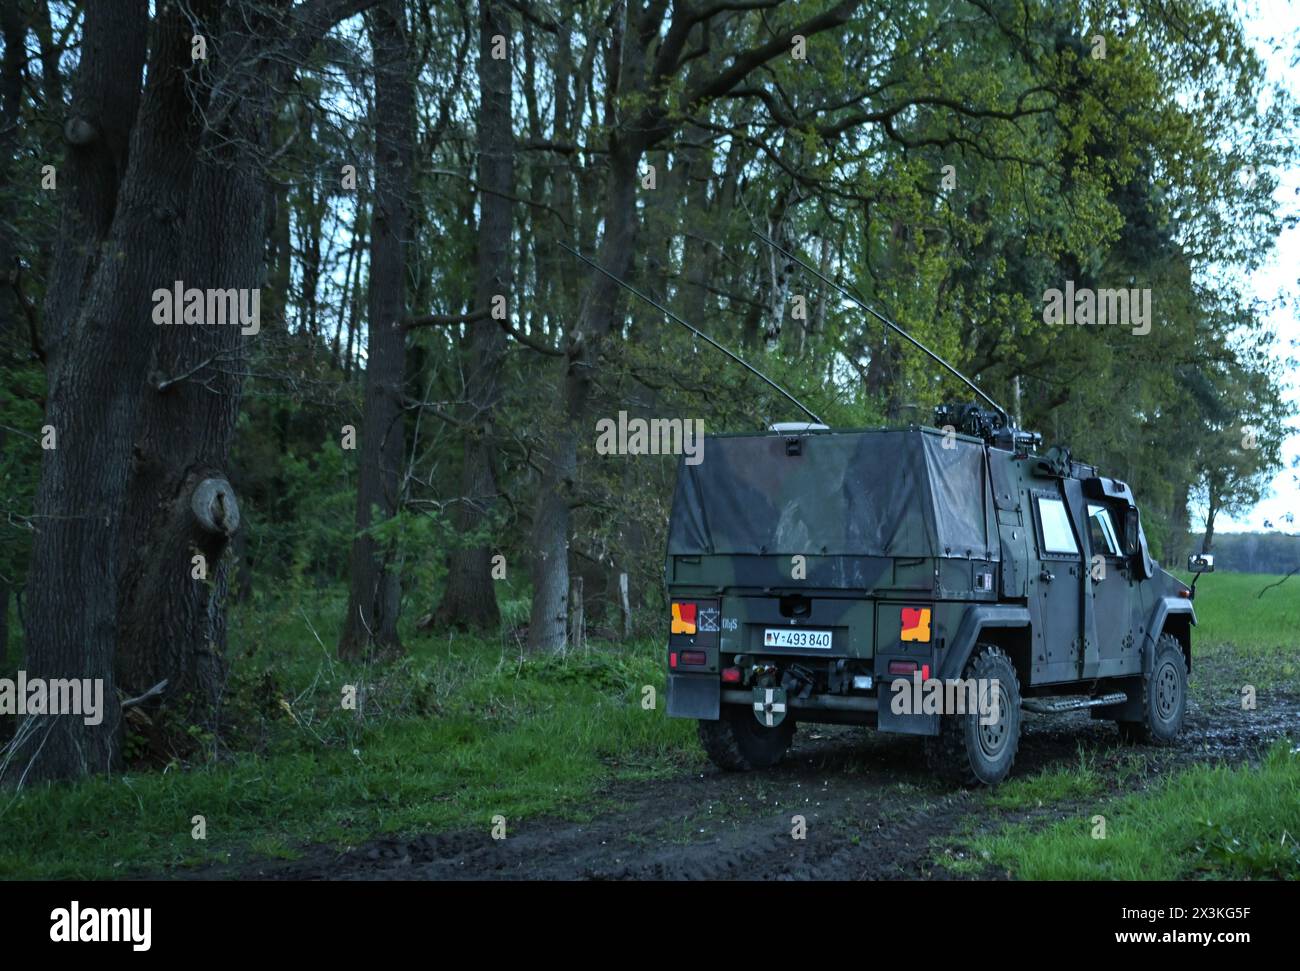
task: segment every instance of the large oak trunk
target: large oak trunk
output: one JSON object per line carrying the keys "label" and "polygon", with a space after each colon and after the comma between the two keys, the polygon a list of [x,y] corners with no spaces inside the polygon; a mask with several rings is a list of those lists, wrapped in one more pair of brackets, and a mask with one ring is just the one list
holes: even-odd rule
{"label": "large oak trunk", "polygon": [[[30,781],[112,769],[120,762],[120,713],[114,679],[120,516],[129,478],[138,399],[158,332],[150,316],[152,290],[176,277],[175,255],[182,250],[182,214],[189,184],[196,124],[185,93],[189,64],[189,33],[178,15],[164,16],[158,26],[142,112],[152,123],[135,129],[120,191],[109,184],[122,163],[118,134],[108,138],[103,118],[83,116],[100,102],[111,105],[106,116],[121,122],[113,92],[131,102],[136,96],[140,66],[111,45],[133,31],[145,32],[144,5],[90,5],[78,87],[101,85],[93,97],[78,97],[73,120],[84,120],[89,141],[80,144],[77,125],[68,125],[77,176],[70,181],[46,309],[47,332],[53,336],[46,421],[55,430],[57,447],[45,451],[36,500],[37,528],[28,583],[26,667],[29,677],[103,679],[104,720],[94,727],[73,716],[31,720]],[[95,230],[112,225],[103,247],[93,246]],[[101,249],[115,256],[98,260]]]}
{"label": "large oak trunk", "polygon": [[[225,682],[225,594],[230,563],[224,552],[240,521],[238,502],[225,473],[239,410],[245,347],[256,336],[230,324],[203,327],[160,327],[154,360],[142,396],[120,547],[118,680],[125,693],[137,695],[166,679],[166,696],[191,720],[207,725],[214,718]],[[262,285],[266,194],[256,158],[266,143],[270,91],[260,85],[247,90],[228,119],[229,130],[205,131],[191,179],[177,279],[188,288],[255,290]],[[221,45],[233,58],[242,55],[237,33]],[[239,151],[232,148],[236,132],[242,141]]]}

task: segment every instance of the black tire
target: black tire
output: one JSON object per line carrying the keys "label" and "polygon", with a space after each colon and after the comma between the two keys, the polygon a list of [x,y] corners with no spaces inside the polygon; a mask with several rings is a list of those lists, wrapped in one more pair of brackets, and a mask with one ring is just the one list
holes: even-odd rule
{"label": "black tire", "polygon": [[963,674],[964,678],[982,682],[996,680],[999,697],[999,719],[991,725],[983,725],[980,711],[940,716],[940,735],[926,739],[927,762],[932,772],[950,784],[961,786],[996,785],[1010,774],[1018,749],[1021,719],[1021,700],[1015,667],[1005,652],[993,645],[978,645]]}
{"label": "black tire", "polygon": [[711,761],[725,771],[745,771],[770,768],[779,763],[790,747],[795,730],[794,720],[788,716],[778,725],[770,728],[759,724],[749,707],[734,705],[724,705],[717,720],[698,720],[698,731],[700,742]]}
{"label": "black tire", "polygon": [[1143,718],[1139,721],[1116,721],[1121,739],[1129,743],[1163,745],[1171,744],[1183,729],[1187,707],[1187,672],[1186,661],[1180,642],[1172,634],[1164,633],[1157,641],[1152,669],[1148,677],[1142,678],[1141,699]]}

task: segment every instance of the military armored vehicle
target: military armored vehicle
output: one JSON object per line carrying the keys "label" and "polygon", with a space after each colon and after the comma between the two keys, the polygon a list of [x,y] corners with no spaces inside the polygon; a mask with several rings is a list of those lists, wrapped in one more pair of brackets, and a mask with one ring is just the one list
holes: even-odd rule
{"label": "military armored vehicle", "polygon": [[[1088,709],[1094,719],[1112,720],[1126,740],[1165,743],[1178,736],[1186,714],[1194,590],[1158,567],[1151,557],[1130,486],[1056,448],[1041,451],[1041,436],[1017,428],[1003,408],[955,368],[850,291],[759,232],[755,236],[856,304],[965,383],[985,402],[937,408],[933,426],[858,430],[831,429],[794,396],[717,342],[571,247],[563,247],[742,365],[807,414],[809,421],[773,425],[764,433],[705,436],[698,464],[679,466],[668,533],[666,579],[671,615],[667,644],[668,716],[698,719],[700,741],[713,762],[730,771],[774,766],[789,749],[798,722],[850,724],[923,737],[931,769],[958,784],[997,784],[1009,774],[1018,750],[1022,712],[1049,714]],[[1211,572],[1211,556],[1189,557],[1189,572]]]}
{"label": "military armored vehicle", "polygon": [[[924,736],[931,769],[958,783],[995,784],[1007,776],[1017,753],[1022,711],[1052,713],[1088,708],[1094,718],[1113,720],[1124,738],[1166,743],[1183,725],[1191,657],[1192,590],[1153,563],[1130,487],[1055,448],[1041,455],[1017,442],[1015,430],[996,427],[1000,416],[969,407],[941,410],[934,427],[845,431],[809,425],[779,427],[760,435],[706,436],[701,463],[679,469],[669,529],[666,578],[672,617],[668,641],[668,714],[698,719],[701,743],[711,759],[725,770],[761,769],[775,765],[789,748],[797,722],[858,724],[884,731]],[[981,702],[950,711],[952,694],[930,693],[936,704],[916,704],[918,685],[973,685]]]}

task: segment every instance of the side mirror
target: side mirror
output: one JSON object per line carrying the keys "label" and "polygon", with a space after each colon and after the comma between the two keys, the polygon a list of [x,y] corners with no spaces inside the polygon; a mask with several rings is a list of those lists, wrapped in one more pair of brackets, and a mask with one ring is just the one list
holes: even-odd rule
{"label": "side mirror", "polygon": [[1187,568],[1188,572],[1196,574],[1214,572],[1214,557],[1210,554],[1193,554],[1188,556],[1187,563]]}
{"label": "side mirror", "polygon": [[1126,556],[1132,556],[1140,552],[1138,533],[1138,522],[1136,514],[1131,511],[1124,517],[1125,538],[1124,543],[1124,551]]}

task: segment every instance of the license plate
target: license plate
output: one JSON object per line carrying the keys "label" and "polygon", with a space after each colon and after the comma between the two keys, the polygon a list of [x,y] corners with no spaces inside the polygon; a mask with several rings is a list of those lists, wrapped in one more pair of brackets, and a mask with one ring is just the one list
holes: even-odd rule
{"label": "license plate", "polygon": [[768,629],[764,633],[764,647],[827,649],[832,648],[832,632],[795,629]]}

